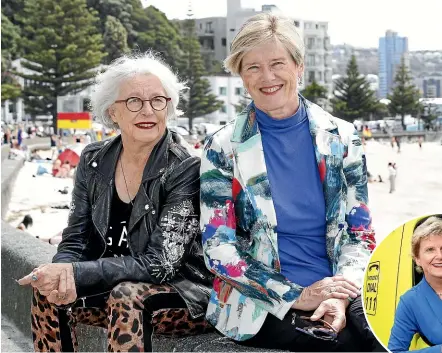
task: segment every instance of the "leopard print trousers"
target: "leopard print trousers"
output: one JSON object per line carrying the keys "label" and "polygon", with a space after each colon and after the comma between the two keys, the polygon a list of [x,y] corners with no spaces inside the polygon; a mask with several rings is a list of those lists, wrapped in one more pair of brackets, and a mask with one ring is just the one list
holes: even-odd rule
{"label": "leopard print trousers", "polygon": [[[68,311],[68,325],[71,340],[70,345],[76,353],[78,349],[75,327],[79,323],[106,328],[108,332],[108,352],[127,351],[140,352],[152,350],[152,333],[173,336],[182,336],[199,334],[212,331],[212,327],[208,323],[203,316],[192,320],[189,312],[179,295],[172,287],[165,285],[158,285],[136,282],[122,282],[113,289],[103,307],[92,308],[74,307]],[[31,308],[33,341],[35,352],[62,352],[62,335],[60,331],[60,314],[61,309],[47,301],[46,297],[41,295],[35,288]],[[167,303],[173,298],[182,301],[182,306],[175,308],[149,306],[149,302],[154,299],[160,299],[160,303]],[[136,297],[145,305],[144,311],[137,303]],[[152,332],[145,332],[146,327]],[[145,321],[150,319],[150,323]]]}

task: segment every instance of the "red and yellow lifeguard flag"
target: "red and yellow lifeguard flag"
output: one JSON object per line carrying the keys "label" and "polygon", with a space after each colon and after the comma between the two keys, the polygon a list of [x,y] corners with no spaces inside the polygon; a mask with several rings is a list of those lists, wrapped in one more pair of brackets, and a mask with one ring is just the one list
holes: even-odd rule
{"label": "red and yellow lifeguard flag", "polygon": [[87,112],[66,112],[62,113],[57,113],[57,128],[60,129],[92,129],[92,118],[91,113]]}

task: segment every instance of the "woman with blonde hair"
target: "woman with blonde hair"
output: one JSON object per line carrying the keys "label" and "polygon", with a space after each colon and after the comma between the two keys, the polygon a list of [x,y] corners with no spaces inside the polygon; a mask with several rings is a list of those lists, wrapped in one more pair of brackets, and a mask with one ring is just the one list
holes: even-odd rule
{"label": "woman with blonde hair", "polygon": [[394,324],[392,328],[388,345],[388,349],[393,352],[407,352],[414,335],[418,334],[430,348],[425,348],[419,351],[425,353],[440,353],[442,349],[442,214],[423,218],[417,223],[412,238],[412,256],[417,267],[417,271],[423,273],[423,279],[415,286],[402,295],[396,310]]}
{"label": "woman with blonde hair", "polygon": [[201,224],[203,228],[203,247],[207,267],[216,275],[206,317],[222,334],[247,346],[298,351],[361,351],[382,350],[365,321],[360,296],[360,290],[366,265],[375,243],[368,204],[366,163],[361,141],[353,125],[333,116],[301,96],[298,91],[304,68],[304,45],[293,20],[280,15],[264,13],[252,17],[246,21],[232,42],[230,55],[225,59],[225,66],[232,73],[240,76],[253,101],[232,123],[226,125],[208,139],[202,156],[201,175]]}

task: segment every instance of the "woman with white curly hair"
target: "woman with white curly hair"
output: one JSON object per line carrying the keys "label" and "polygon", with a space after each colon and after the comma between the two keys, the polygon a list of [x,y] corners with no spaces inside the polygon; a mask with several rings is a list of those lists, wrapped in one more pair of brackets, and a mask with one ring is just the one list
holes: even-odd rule
{"label": "woman with white curly hair", "polygon": [[176,116],[180,91],[185,87],[167,66],[152,53],[139,56],[119,58],[97,77],[96,87],[91,100],[94,114],[105,126],[119,129],[121,134],[112,139],[91,144],[83,151],[77,172],[68,224],[52,264],[44,264],[20,280],[20,284],[34,287],[32,306],[32,327],[35,351],[73,351],[77,346],[74,331],[77,322],[108,328],[108,351],[152,351],[152,333],[183,335],[205,332],[209,328],[204,316],[209,297],[211,279],[201,255],[199,220],[199,159],[191,156],[181,144],[178,136],[167,128],[167,120]]}

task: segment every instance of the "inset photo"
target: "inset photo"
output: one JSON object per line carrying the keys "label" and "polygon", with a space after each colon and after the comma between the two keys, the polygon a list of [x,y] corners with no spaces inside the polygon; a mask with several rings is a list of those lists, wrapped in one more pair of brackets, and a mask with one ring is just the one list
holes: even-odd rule
{"label": "inset photo", "polygon": [[422,350],[423,353],[442,353],[442,214],[424,216],[409,221],[399,227],[389,234],[376,248],[371,257],[365,273],[363,293],[364,312],[371,328],[380,342],[391,352],[400,352]]}

